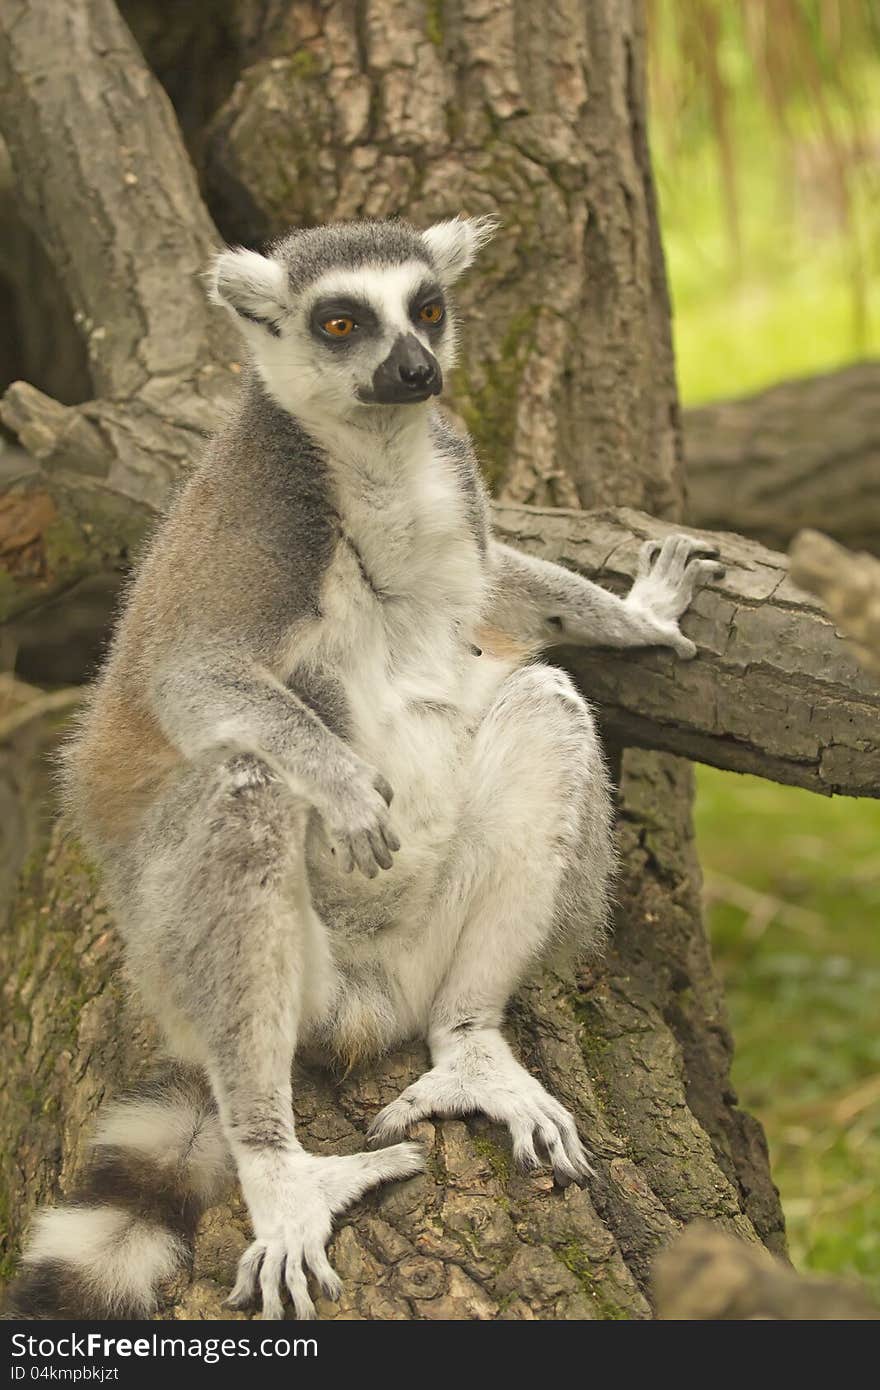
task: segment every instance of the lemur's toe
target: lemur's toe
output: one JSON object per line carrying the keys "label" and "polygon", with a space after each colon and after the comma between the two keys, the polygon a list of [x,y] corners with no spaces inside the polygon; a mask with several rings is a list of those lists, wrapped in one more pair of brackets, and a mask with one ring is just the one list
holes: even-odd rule
{"label": "lemur's toe", "polygon": [[371,1147],[378,1148],[403,1139],[409,1129],[420,1117],[415,1108],[406,1104],[399,1099],[387,1106],[374,1118],[367,1131],[367,1140]]}
{"label": "lemur's toe", "polygon": [[235,1309],[247,1308],[255,1302],[258,1280],[266,1249],[264,1242],[254,1241],[246,1250],[239,1261],[235,1285],[226,1300],[227,1305]]}

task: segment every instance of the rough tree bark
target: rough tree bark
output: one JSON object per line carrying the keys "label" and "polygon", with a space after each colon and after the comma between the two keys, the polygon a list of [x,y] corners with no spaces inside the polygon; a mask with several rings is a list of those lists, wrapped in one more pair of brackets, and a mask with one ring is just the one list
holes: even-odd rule
{"label": "rough tree bark", "polygon": [[21,216],[7,148],[0,138],[0,321],[4,325],[0,341],[0,391],[18,377],[24,377],[66,404],[85,399],[90,393],[86,356],[65,291],[37,236]]}
{"label": "rough tree bark", "polygon": [[47,693],[5,674],[0,674],[0,865],[0,925],[4,922],[20,869],[30,853],[45,835],[51,819],[50,754],[67,717],[80,701],[83,692],[79,688],[61,689]]}
{"label": "rough tree bark", "polygon": [[880,362],[865,362],[829,374],[782,383],[752,396],[683,412],[688,488],[688,517],[695,526],[736,530],[774,549],[786,549],[799,528],[819,528],[850,547],[880,553]]}
{"label": "rough tree bark", "polygon": [[178,133],[174,113],[110,0],[25,3],[11,0],[0,17],[0,128],[6,141],[21,206],[64,284],[85,347],[96,400],[67,407],[20,381],[5,394],[1,418],[35,459],[53,470],[54,487],[71,502],[63,515],[38,472],[17,479],[5,497],[0,519],[0,618],[26,614],[34,595],[68,594],[94,574],[94,550],[106,541],[108,570],[126,563],[152,512],[191,461],[199,438],[218,425],[237,371],[237,348],[230,327],[207,307],[199,278],[218,239]]}
{"label": "rough tree bark", "polygon": [[[644,125],[641,8],[637,0],[469,1],[371,0],[329,3],[263,7],[274,16],[260,58],[242,74],[207,135],[209,185],[217,204],[264,231],[310,219],[404,211],[420,222],[459,209],[502,212],[506,228],[464,295],[467,348],[454,396],[506,501],[633,506],[674,519],[683,493],[668,307]],[[659,1246],[698,1215],[781,1250],[783,1224],[759,1126],[738,1110],[729,1082],[730,1038],[701,920],[687,765],[665,755],[620,750],[619,834],[624,863],[614,941],[603,964],[569,979],[546,974],[519,994],[509,1024],[523,1057],[576,1114],[596,1154],[599,1176],[588,1190],[553,1191],[548,1178],[511,1172],[506,1138],[482,1119],[422,1126],[431,1150],[431,1173],[366,1200],[342,1224],[330,1253],[346,1284],[341,1304],[318,1303],[325,1317],[650,1317],[649,1265]],[[47,497],[91,495],[78,527],[107,535],[114,563],[140,503],[159,500],[216,416],[232,351],[202,307],[194,277],[213,236],[166,101],[108,0],[9,0],[0,17],[0,120],[29,211],[78,308],[100,400],[69,410],[21,385],[7,395],[4,416],[52,475]],[[7,1004],[1,1045],[7,1074],[0,1119],[11,1250],[33,1205],[67,1188],[98,1103],[148,1065],[155,1041],[123,997],[116,938],[91,870],[57,829],[46,851],[32,855],[0,946]],[[301,1070],[294,1094],[304,1142],[322,1152],[361,1147],[366,1120],[425,1064],[419,1047],[343,1078]],[[209,1213],[200,1232],[193,1282],[172,1291],[167,1317],[218,1316],[247,1227],[235,1197]],[[42,584],[78,581],[81,550],[46,552]],[[17,497],[40,496],[33,481]]]}

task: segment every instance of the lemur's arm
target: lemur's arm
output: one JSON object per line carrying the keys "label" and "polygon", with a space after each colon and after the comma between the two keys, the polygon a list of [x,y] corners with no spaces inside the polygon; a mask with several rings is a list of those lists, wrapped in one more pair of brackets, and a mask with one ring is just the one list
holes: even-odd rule
{"label": "lemur's arm", "polygon": [[[388,782],[350,747],[308,703],[308,689],[303,687],[303,699],[245,653],[195,649],[162,664],[151,686],[152,705],[166,735],[187,760],[250,754],[271,768],[292,792],[317,810],[342,867],[349,872],[356,864],[369,878],[392,864],[391,853],[401,847],[386,814],[393,795]],[[331,722],[339,725],[344,717],[332,676],[325,672],[320,679],[321,700],[334,710]]]}
{"label": "lemur's arm", "polygon": [[640,552],[637,576],[629,593],[623,598],[556,564],[526,555],[496,541],[490,550],[495,573],[496,589],[490,621],[502,630],[527,643],[548,646],[564,643],[621,648],[666,644],[687,659],[697,654],[694,644],[680,632],[678,622],[699,587],[724,572],[714,558],[718,551],[693,537],[676,534],[659,543],[647,542]]}

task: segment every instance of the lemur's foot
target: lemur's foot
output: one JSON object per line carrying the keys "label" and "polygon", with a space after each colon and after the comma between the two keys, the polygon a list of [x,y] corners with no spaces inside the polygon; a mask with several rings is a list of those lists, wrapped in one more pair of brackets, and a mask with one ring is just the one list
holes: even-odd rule
{"label": "lemur's foot", "polygon": [[305,1273],[311,1271],[328,1297],[337,1299],[342,1286],[325,1253],[334,1217],[360,1198],[367,1190],[384,1182],[413,1176],[424,1169],[425,1159],[420,1145],[404,1142],[390,1148],[344,1156],[326,1157],[299,1152],[282,1156],[245,1184],[256,1237],[239,1261],[236,1283],[227,1302],[235,1308],[254,1303],[259,1285],[263,1319],[280,1319],[283,1315],[282,1288],[286,1286],[299,1319],[308,1319],[316,1316]]}
{"label": "lemur's foot", "polygon": [[658,640],[670,646],[684,659],[696,656],[696,645],[679,631],[678,622],[690,604],[696,591],[712,580],[723,577],[725,570],[718,562],[719,551],[716,547],[698,538],[686,535],[670,535],[663,540],[646,542],[640,549],[636,579],[626,601],[657,622]]}
{"label": "lemur's foot", "polygon": [[455,1117],[478,1112],[507,1125],[512,1135],[514,1158],[523,1169],[530,1170],[543,1166],[536,1146],[543,1148],[558,1184],[583,1183],[587,1177],[594,1174],[571,1114],[515,1060],[500,1034],[485,1031],[461,1041],[451,1055],[423,1075],[377,1115],[368,1132],[371,1141],[379,1143],[401,1138],[413,1124],[432,1115]]}

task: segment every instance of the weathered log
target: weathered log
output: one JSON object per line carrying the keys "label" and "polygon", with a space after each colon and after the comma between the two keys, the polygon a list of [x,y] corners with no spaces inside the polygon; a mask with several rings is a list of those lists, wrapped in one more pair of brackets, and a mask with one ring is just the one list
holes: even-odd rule
{"label": "weathered log", "polygon": [[748,1244],[699,1221],[678,1237],[656,1259],[651,1273],[657,1317],[666,1320],[739,1320],[752,1319],[795,1320],[880,1320],[880,1307],[857,1286],[840,1280],[801,1276],[754,1244]]}
{"label": "weathered log", "polygon": [[880,560],[866,553],[854,554],[821,533],[807,530],[796,537],[791,550],[792,575],[802,587],[819,597],[834,619],[852,641],[857,658],[874,671],[880,671]]}
{"label": "weathered log", "polygon": [[[786,557],[740,537],[701,532],[719,545],[727,575],[697,596],[682,626],[700,652],[694,662],[681,662],[662,648],[621,654],[566,648],[560,655],[586,693],[600,707],[608,736],[619,744],[660,749],[734,771],[747,772],[821,792],[880,796],[880,681],[861,669],[821,605],[792,583]],[[571,566],[613,588],[624,589],[633,573],[639,542],[677,528],[628,510],[587,513],[495,506],[494,521],[499,537],[529,552]]]}
{"label": "weathered log", "polygon": [[752,396],[684,411],[683,422],[688,484],[687,518],[700,528],[734,530],[776,549],[786,549],[799,528],[821,529],[851,548],[880,552],[880,361],[857,364],[835,372],[782,383]]}

